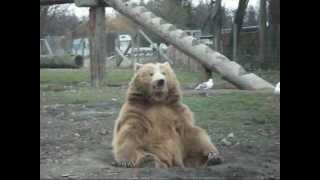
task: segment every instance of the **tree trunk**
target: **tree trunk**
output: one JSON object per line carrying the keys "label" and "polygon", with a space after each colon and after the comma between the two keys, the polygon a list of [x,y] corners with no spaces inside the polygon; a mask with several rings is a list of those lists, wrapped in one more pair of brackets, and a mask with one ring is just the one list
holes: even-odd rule
{"label": "tree trunk", "polygon": [[238,26],[237,24],[233,24],[232,32],[230,33],[234,34],[232,36],[232,57],[233,61],[237,61],[238,59],[237,60],[238,56],[237,57],[238,53],[237,55],[238,51],[237,53],[238,50],[238,36],[239,38],[238,30]]}
{"label": "tree trunk", "polygon": [[267,55],[266,50],[267,46],[266,41],[267,37],[267,30],[266,21],[267,23],[266,14],[266,0],[260,0],[259,17],[259,24],[260,28],[259,35],[259,59],[263,66],[264,66],[267,64],[266,53]]}
{"label": "tree trunk", "polygon": [[102,84],[104,77],[106,69],[105,63],[106,57],[106,41],[105,34],[106,36],[105,25],[105,8],[103,7],[91,7],[89,10],[89,15],[90,33],[91,31],[90,38],[90,64],[91,86],[94,87],[100,87]]}
{"label": "tree trunk", "polygon": [[269,10],[269,25],[270,29],[269,41],[269,49],[271,56],[272,61],[278,63],[277,61],[280,61],[280,0],[272,0],[270,1]]}
{"label": "tree trunk", "polygon": [[[237,51],[241,28],[242,28],[243,20],[245,15],[245,11],[247,7],[249,0],[239,0],[238,8],[235,14],[235,16],[233,22],[232,30],[230,34],[230,48],[228,49],[232,50],[232,55],[236,54],[236,52],[234,52],[234,50]],[[236,59],[237,57],[237,56],[235,57]],[[234,60],[235,62],[235,59],[233,59]],[[232,57],[234,58],[234,56]],[[237,37],[234,37],[235,36]]]}
{"label": "tree trunk", "polygon": [[216,16],[217,17],[213,19],[213,34],[215,35],[214,42],[215,46],[214,46],[216,51],[221,52],[221,33],[222,23],[221,0],[216,0],[215,4],[217,13]]}
{"label": "tree trunk", "polygon": [[105,0],[114,8],[121,13],[138,24],[156,34],[161,38],[170,43],[189,56],[212,71],[214,71],[222,75],[223,78],[236,86],[241,89],[253,90],[269,88],[275,88],[271,84],[259,77],[252,73],[247,73],[240,65],[235,62],[231,62],[228,58],[221,54],[213,50],[206,45],[201,43],[197,40],[191,36],[188,36],[187,33],[171,24],[158,17],[149,11],[144,7],[129,3],[125,3],[120,0]]}

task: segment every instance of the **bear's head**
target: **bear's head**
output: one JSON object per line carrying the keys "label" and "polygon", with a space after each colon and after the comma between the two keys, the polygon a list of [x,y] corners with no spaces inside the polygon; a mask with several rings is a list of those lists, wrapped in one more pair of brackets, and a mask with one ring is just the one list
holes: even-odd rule
{"label": "bear's head", "polygon": [[133,102],[150,103],[161,103],[170,104],[178,102],[181,98],[181,93],[179,83],[174,72],[169,63],[165,62],[166,63],[152,63],[142,64],[136,63],[134,66],[134,71],[135,73],[133,78],[130,83],[130,87],[129,88],[127,98],[128,96],[129,101]]}

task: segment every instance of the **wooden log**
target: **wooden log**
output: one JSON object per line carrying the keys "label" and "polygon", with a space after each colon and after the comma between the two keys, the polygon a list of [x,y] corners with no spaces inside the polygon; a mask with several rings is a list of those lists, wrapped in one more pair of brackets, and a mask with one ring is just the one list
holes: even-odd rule
{"label": "wooden log", "polygon": [[40,0],[40,5],[52,5],[61,4],[74,3],[74,0]]}
{"label": "wooden log", "polygon": [[99,7],[97,6],[105,7],[109,6],[105,1],[97,0],[74,0],[75,5],[79,7]]}
{"label": "wooden log", "polygon": [[142,6],[138,6],[132,3],[119,0],[104,0],[107,2],[116,10],[143,27],[154,33],[166,41],[173,45],[186,54],[210,70],[218,73],[226,80],[233,84],[240,89],[250,90],[267,89],[274,88],[274,86],[268,82],[254,74],[246,72],[243,67],[235,62],[229,60],[228,58],[204,44],[200,43],[194,38],[182,30],[177,28],[173,25],[165,21],[146,9],[146,8]]}
{"label": "wooden log", "polygon": [[106,48],[106,35],[105,12],[105,8],[103,7],[90,7],[89,12],[89,17],[90,39],[90,72],[91,86],[97,88],[101,86],[105,75],[106,67],[105,63],[107,55]]}
{"label": "wooden log", "polygon": [[40,56],[40,68],[79,68],[83,67],[84,63],[84,58],[81,56],[72,56],[68,55],[62,56],[44,55]]}

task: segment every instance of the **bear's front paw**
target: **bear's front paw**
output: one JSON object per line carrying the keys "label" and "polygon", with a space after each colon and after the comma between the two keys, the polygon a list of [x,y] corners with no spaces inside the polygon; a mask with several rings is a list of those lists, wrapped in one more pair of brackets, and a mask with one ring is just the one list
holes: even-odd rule
{"label": "bear's front paw", "polygon": [[134,166],[133,162],[129,161],[120,161],[118,162],[113,162],[112,165],[116,167],[133,168]]}
{"label": "bear's front paw", "polygon": [[208,155],[208,156],[207,166],[210,166],[220,164],[223,162],[223,159],[218,153],[214,152],[210,152]]}

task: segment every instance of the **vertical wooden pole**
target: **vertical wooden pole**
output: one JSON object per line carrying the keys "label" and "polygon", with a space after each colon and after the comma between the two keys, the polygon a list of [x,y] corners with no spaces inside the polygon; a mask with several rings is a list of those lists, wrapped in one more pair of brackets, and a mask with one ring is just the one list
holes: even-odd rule
{"label": "vertical wooden pole", "polygon": [[140,33],[137,33],[137,53],[138,51],[137,58],[137,62],[140,63],[140,53],[141,39]]}
{"label": "vertical wooden pole", "polygon": [[237,53],[238,43],[238,39],[237,34],[238,36],[237,29],[238,27],[236,23],[234,23],[233,26],[233,33],[232,31],[233,35],[233,47],[232,45],[233,49],[232,53],[233,55],[233,61],[237,61]]}
{"label": "vertical wooden pole", "polygon": [[136,34],[132,40],[131,39],[132,45],[131,56],[132,54],[131,62],[132,68],[136,62],[136,57],[137,59],[136,55],[137,57],[137,45],[136,41],[138,37],[137,38],[138,34]]}
{"label": "vertical wooden pole", "polygon": [[221,35],[222,21],[222,17],[221,4],[221,0],[216,0],[216,4],[215,5],[217,10],[216,13],[216,18],[215,18],[213,23],[214,25],[213,30],[214,28],[214,32],[213,32],[215,36],[214,41],[215,50],[219,52],[220,52],[221,48],[221,43],[220,45],[221,39]]}
{"label": "vertical wooden pole", "polygon": [[105,63],[106,57],[106,45],[105,30],[106,26],[105,21],[105,8],[103,7],[90,7],[89,11],[89,15],[90,33],[91,33],[90,38],[90,70],[91,82],[91,86],[97,88],[101,86],[103,81],[106,69]]}
{"label": "vertical wooden pole", "polygon": [[266,59],[266,51],[267,45],[266,47],[267,33],[267,28],[266,24],[267,20],[266,13],[266,0],[260,0],[259,19],[259,58],[262,65],[263,66],[267,64]]}

